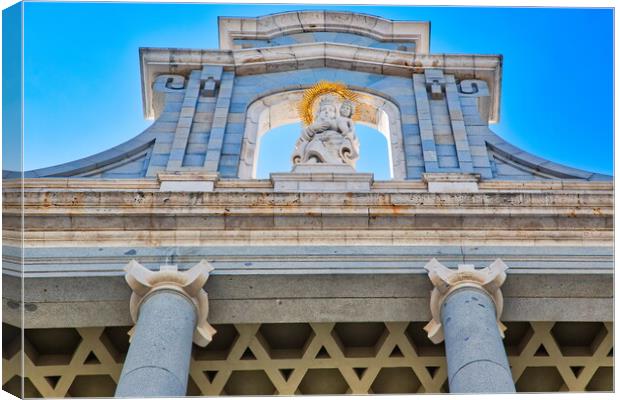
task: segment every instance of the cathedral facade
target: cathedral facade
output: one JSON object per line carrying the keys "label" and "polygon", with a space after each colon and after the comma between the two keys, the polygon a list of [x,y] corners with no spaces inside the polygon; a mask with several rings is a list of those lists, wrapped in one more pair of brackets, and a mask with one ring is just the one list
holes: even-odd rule
{"label": "cathedral facade", "polygon": [[[613,391],[613,178],[547,161],[509,144],[488,127],[500,118],[502,59],[499,55],[430,54],[430,22],[391,21],[370,15],[330,11],[300,11],[249,18],[219,17],[219,49],[140,48],[144,116],[155,122],[135,138],[101,153],[69,163],[19,174],[3,171],[3,389],[18,396],[49,397],[439,393]],[[273,171],[268,179],[256,179],[260,139],[273,128],[302,121],[289,171]],[[374,128],[387,138],[391,179],[381,181],[355,168],[364,147],[354,129],[361,124]]]}

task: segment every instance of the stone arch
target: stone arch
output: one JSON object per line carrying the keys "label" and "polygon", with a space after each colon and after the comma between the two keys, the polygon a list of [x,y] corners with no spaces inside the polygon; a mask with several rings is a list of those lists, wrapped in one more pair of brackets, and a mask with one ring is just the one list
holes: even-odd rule
{"label": "stone arch", "polygon": [[[281,91],[264,96],[252,102],[247,109],[238,176],[242,179],[255,179],[259,150],[260,138],[270,130],[283,125],[299,122],[297,106],[303,95],[304,90],[296,89],[297,90]],[[361,94],[363,103],[367,104],[372,112],[363,112],[357,122],[371,127],[379,131],[388,140],[388,156],[391,178],[398,180],[406,179],[406,172],[405,153],[399,107],[391,101],[372,93],[364,92],[352,89],[353,91]]]}

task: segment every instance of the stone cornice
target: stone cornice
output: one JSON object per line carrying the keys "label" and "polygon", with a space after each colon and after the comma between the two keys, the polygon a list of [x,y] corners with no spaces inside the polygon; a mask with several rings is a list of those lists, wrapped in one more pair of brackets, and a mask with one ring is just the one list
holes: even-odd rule
{"label": "stone cornice", "polygon": [[[163,192],[152,190],[124,190],[72,188],[54,190],[31,187],[24,192],[25,232],[26,247],[71,245],[88,246],[99,243],[115,246],[131,243],[136,246],[154,243],[161,245],[270,245],[381,244],[385,245],[421,243],[488,244],[512,243],[523,245],[542,243],[560,245],[610,245],[613,234],[613,197],[610,183],[597,183],[580,183],[580,189],[538,191],[530,190],[503,192],[493,191],[473,193],[430,193],[426,191],[347,193],[274,193],[258,189],[245,191],[240,188],[205,192]],[[21,194],[4,188],[4,237],[7,244],[20,242]],[[589,186],[600,190],[583,190]]]}
{"label": "stone cornice", "polygon": [[416,43],[416,51],[420,53],[428,53],[430,38],[430,21],[395,21],[367,14],[333,11],[297,11],[274,14],[254,18],[240,17],[218,17],[220,49],[234,49],[234,39],[261,39],[268,40],[278,36],[306,32],[319,32],[324,31],[349,33],[362,35],[382,41],[412,41]]}
{"label": "stone cornice", "polygon": [[188,215],[195,214],[231,214],[240,213],[245,215],[276,214],[300,214],[316,212],[336,215],[340,214],[353,215],[359,213],[371,213],[402,216],[427,214],[434,215],[555,215],[568,217],[587,216],[613,216],[613,198],[611,193],[552,193],[536,192],[486,193],[430,193],[426,192],[350,193],[280,193],[229,191],[199,192],[107,191],[74,189],[62,191],[24,191],[22,200],[20,192],[5,191],[3,212],[7,215],[19,214],[23,205],[26,216],[70,214],[75,215],[116,215],[175,213]]}
{"label": "stone cornice", "polygon": [[[88,191],[159,191],[161,182],[154,178],[131,179],[101,179],[75,178],[45,178],[3,179],[3,192],[21,191],[22,187],[27,191],[35,192],[42,191],[71,191],[75,190]],[[484,180],[478,183],[480,193],[573,193],[578,194],[595,193],[613,195],[614,181],[552,180],[551,180],[520,181],[514,180],[507,181],[497,180]],[[228,192],[235,191],[267,193],[273,191],[273,182],[268,179],[218,179],[215,183],[215,191]],[[371,193],[414,193],[427,192],[427,184],[421,180],[392,180],[382,181],[374,180],[372,186]]]}
{"label": "stone cornice", "polygon": [[205,50],[150,48],[140,48],[140,57],[144,113],[146,118],[153,118],[154,114],[152,107],[152,86],[156,77],[162,74],[187,74],[192,70],[199,69],[205,64],[222,66],[226,69],[233,70],[239,75],[249,75],[309,68],[331,67],[339,68],[345,65],[350,70],[398,76],[410,76],[414,73],[421,73],[428,68],[437,68],[454,75],[459,79],[481,79],[487,82],[491,95],[489,122],[497,122],[499,118],[499,109],[502,57],[498,55],[421,54],[399,51],[365,47],[336,43],[321,42],[264,48],[229,50]]}

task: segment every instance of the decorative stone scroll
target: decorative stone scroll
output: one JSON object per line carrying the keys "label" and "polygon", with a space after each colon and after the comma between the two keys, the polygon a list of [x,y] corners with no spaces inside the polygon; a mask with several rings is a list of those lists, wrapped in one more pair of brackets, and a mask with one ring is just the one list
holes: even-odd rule
{"label": "decorative stone scroll", "polygon": [[[154,272],[144,267],[133,259],[125,268],[126,274],[125,278],[133,292],[130,299],[130,312],[133,322],[137,323],[141,304],[150,296],[160,290],[166,290],[178,292],[190,300],[195,306],[197,314],[197,322],[193,337],[194,343],[203,347],[210,343],[216,331],[207,321],[209,311],[207,294],[203,288],[213,268],[210,264],[203,260],[187,271],[178,271],[177,265],[160,265],[160,271]],[[128,333],[132,335],[135,327]]]}
{"label": "decorative stone scroll", "polygon": [[500,258],[496,260],[488,267],[476,270],[474,266],[461,264],[456,271],[444,266],[433,257],[424,267],[428,272],[429,277],[434,286],[431,295],[430,304],[432,319],[424,328],[430,340],[435,344],[440,343],[445,339],[441,321],[441,307],[446,298],[452,293],[458,289],[466,287],[472,287],[484,291],[493,301],[495,308],[498,327],[500,335],[503,339],[506,328],[500,320],[503,307],[503,298],[500,288],[506,278],[505,272],[508,268]]}

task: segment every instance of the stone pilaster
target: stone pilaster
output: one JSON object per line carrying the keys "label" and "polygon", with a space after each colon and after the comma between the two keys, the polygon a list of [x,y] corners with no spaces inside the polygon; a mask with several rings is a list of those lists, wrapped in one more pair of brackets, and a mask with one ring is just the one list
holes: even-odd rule
{"label": "stone pilaster", "polygon": [[191,354],[192,341],[200,346],[205,346],[210,342],[215,331],[207,322],[208,310],[208,299],[203,287],[207,280],[212,267],[204,260],[189,270],[181,272],[173,265],[161,266],[160,271],[152,272],[135,261],[131,261],[126,268],[126,280],[133,291],[130,301],[130,314],[136,324],[130,332],[131,342],[116,391],[116,397],[184,396],[186,392]]}
{"label": "stone pilaster", "polygon": [[207,145],[207,151],[203,167],[206,171],[213,172],[217,172],[220,162],[230,107],[235,75],[233,71],[227,71],[222,73],[221,80],[217,97],[212,125]]}
{"label": "stone pilaster", "polygon": [[431,115],[431,111],[429,102],[425,76],[422,74],[413,74],[412,80],[419,126],[425,171],[428,172],[438,172],[438,161],[435,140],[433,130],[433,123]]}
{"label": "stone pilaster", "polygon": [[436,259],[432,259],[425,267],[434,286],[431,295],[431,309],[432,319],[425,327],[429,337],[435,344],[445,341],[448,375],[450,391],[454,393],[487,393],[514,392],[515,388],[507,358],[502,341],[503,333],[506,328],[500,321],[503,305],[503,300],[500,288],[506,278],[506,266],[499,258],[488,267],[476,270],[473,265],[459,265],[458,270],[451,270],[439,263]]}
{"label": "stone pilaster", "polygon": [[180,112],[180,114],[174,136],[166,170],[171,171],[175,171],[181,169],[194,117],[196,110],[196,106],[200,90],[201,83],[200,79],[201,71],[192,71],[190,74]]}

